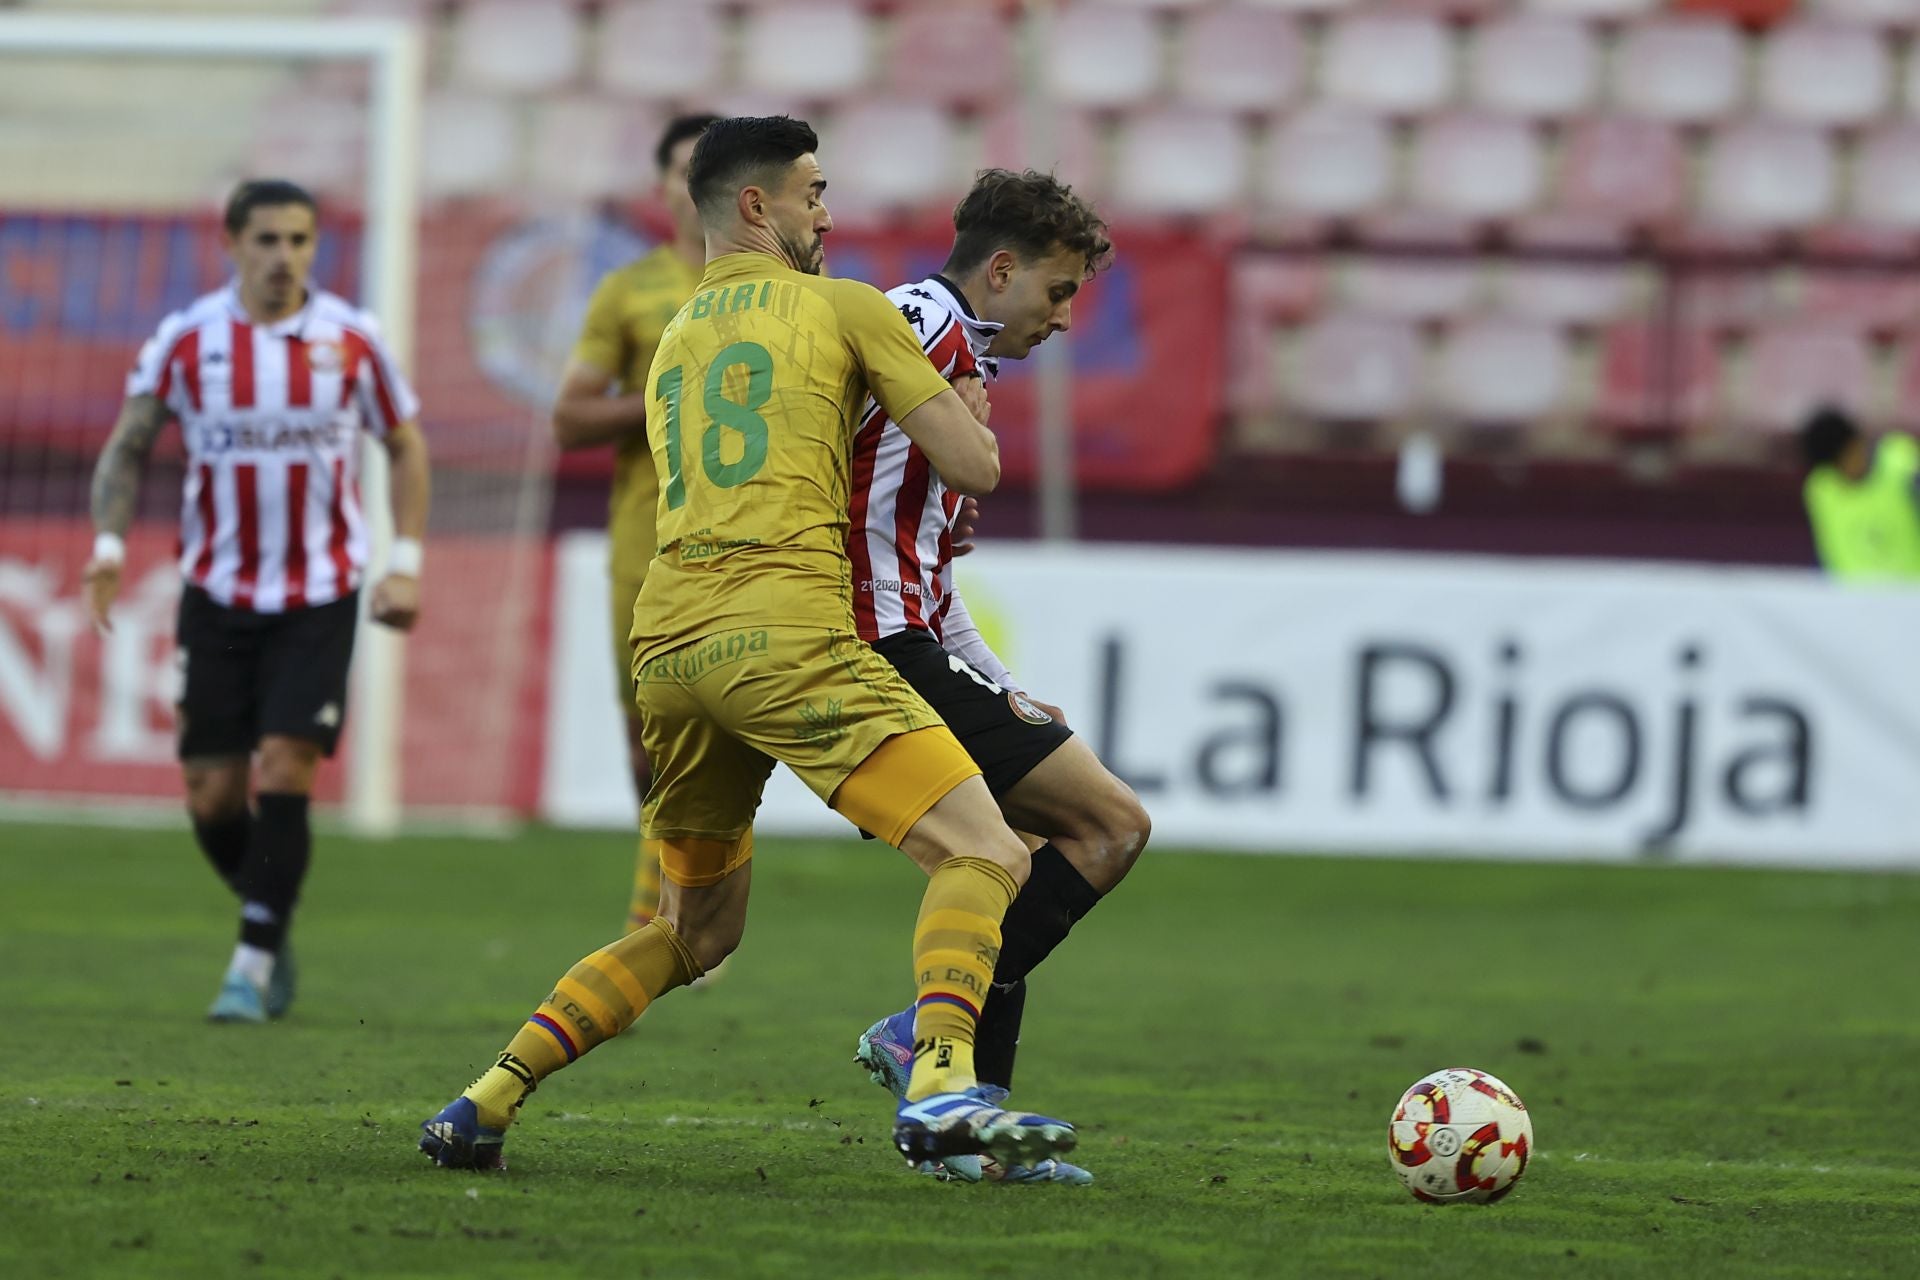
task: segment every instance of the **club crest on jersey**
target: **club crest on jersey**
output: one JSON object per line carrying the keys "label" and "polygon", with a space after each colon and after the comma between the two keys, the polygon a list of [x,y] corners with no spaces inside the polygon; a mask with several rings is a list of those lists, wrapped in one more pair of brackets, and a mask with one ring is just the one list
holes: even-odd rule
{"label": "club crest on jersey", "polygon": [[344,344],[331,341],[318,341],[307,345],[306,356],[309,366],[313,371],[325,374],[332,374],[342,370],[346,362],[346,353]]}
{"label": "club crest on jersey", "polygon": [[1052,723],[1053,717],[1041,709],[1024,694],[1014,691],[1009,691],[1007,696],[1011,709],[1022,720],[1037,726]]}

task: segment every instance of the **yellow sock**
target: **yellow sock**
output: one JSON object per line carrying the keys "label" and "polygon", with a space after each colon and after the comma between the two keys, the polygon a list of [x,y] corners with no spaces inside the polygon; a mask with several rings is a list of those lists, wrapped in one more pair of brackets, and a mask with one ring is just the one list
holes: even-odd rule
{"label": "yellow sock", "polygon": [[476,1105],[483,1126],[504,1128],[539,1081],[633,1024],[654,999],[697,978],[702,971],[687,948],[666,920],[659,919],[590,955],[571,968],[514,1037],[498,1061],[463,1093]]}
{"label": "yellow sock", "polygon": [[964,857],[947,861],[931,876],[916,925],[913,952],[916,979],[915,1056],[907,1092],[910,1102],[935,1094],[969,1089],[975,1085],[973,1054],[975,1026],[990,985],[1001,942],[1000,923],[1017,890],[1006,870],[987,859]]}
{"label": "yellow sock", "polygon": [[661,889],[660,863],[657,849],[643,837],[638,843],[633,887],[628,916],[629,932],[642,928],[658,914]]}

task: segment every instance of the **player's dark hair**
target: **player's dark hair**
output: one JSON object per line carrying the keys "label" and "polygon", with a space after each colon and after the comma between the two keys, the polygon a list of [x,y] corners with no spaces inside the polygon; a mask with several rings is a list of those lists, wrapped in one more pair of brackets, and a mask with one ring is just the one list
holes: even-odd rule
{"label": "player's dark hair", "polygon": [[720,119],[718,115],[710,113],[690,113],[676,116],[667,124],[658,141],[654,153],[657,170],[664,172],[667,168],[673,151],[680,143],[689,139],[697,139],[709,127]]}
{"label": "player's dark hair", "polygon": [[700,134],[689,162],[688,189],[701,213],[729,208],[742,185],[772,186],[782,172],[802,155],[818,150],[818,136],[808,123],[785,116],[763,117],[724,117],[713,122]]}
{"label": "player's dark hair", "polygon": [[1835,406],[1822,406],[1810,417],[1801,430],[1800,443],[1803,459],[1809,469],[1836,463],[1860,434],[1858,427],[1845,412]]}
{"label": "player's dark hair", "polygon": [[1084,257],[1087,277],[1108,263],[1112,249],[1104,221],[1086,200],[1052,175],[1029,169],[1019,173],[997,168],[980,171],[972,188],[954,209],[955,240],[944,270],[950,276],[962,275],[982,265],[996,250],[1009,249],[1024,261],[1031,261],[1063,247]]}
{"label": "player's dark hair", "polygon": [[293,182],[281,179],[244,181],[230,196],[224,211],[224,226],[229,233],[237,235],[243,231],[254,209],[290,205],[303,205],[318,218],[318,203],[308,191]]}

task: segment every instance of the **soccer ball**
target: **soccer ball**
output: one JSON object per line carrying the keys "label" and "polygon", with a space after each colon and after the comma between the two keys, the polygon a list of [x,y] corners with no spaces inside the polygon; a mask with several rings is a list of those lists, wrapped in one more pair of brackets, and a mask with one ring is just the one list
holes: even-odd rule
{"label": "soccer ball", "polygon": [[1495,1076],[1473,1068],[1447,1068],[1424,1077],[1407,1090],[1398,1102],[1389,1125],[1389,1147],[1394,1170],[1414,1197],[1427,1203],[1492,1202],[1507,1196],[1526,1169],[1533,1140],[1530,1115],[1518,1096]]}

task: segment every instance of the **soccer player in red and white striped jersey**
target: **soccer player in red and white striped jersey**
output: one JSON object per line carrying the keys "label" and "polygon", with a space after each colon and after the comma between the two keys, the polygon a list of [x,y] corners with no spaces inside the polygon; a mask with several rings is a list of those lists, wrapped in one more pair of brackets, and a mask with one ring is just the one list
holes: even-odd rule
{"label": "soccer player in red and white striped jersey", "polygon": [[[1035,843],[1028,878],[1006,913],[991,992],[979,1019],[976,1046],[977,1077],[987,1089],[1009,1090],[1029,972],[1064,939],[1069,929],[1127,874],[1146,842],[1151,823],[1135,795],[1069,730],[1059,709],[1029,697],[978,633],[952,580],[960,502],[922,452],[876,406],[869,407],[852,447],[849,548],[856,629],[940,714],[979,767],[1011,826]],[[983,422],[987,417],[981,379],[1001,358],[1018,359],[1070,324],[1073,298],[1111,251],[1104,223],[1088,204],[1049,174],[986,170],[954,211],[956,239],[942,272],[888,294],[917,332],[933,364],[955,382]],[[859,1057],[878,1082],[900,1091],[913,1054],[911,1010],[878,1021],[861,1036]],[[938,1171],[968,1181],[986,1174],[1017,1182],[1089,1182],[1086,1170],[1051,1159],[1038,1168],[985,1168],[962,1156]]]}
{"label": "soccer player in red and white striped jersey", "polygon": [[365,311],[308,283],[319,235],[315,200],[291,182],[257,181],[241,185],[225,209],[226,242],[237,273],[229,285],[168,316],[139,354],[116,427],[96,466],[91,500],[97,540],[86,574],[94,623],[108,628],[141,473],[153,443],[169,420],[181,423],[187,455],[180,516],[180,567],[184,582],[177,632],[185,678],[179,706],[179,751],[195,834],[216,870],[242,901],[240,939],[211,1017],[255,1022],[285,1012],[294,974],[284,941],[311,852],[308,800],[320,759],[333,753],[343,722],[359,589],[367,571],[368,539],[357,484],[360,432],[372,434],[390,455],[395,544],[370,604],[373,619],[405,631],[416,619],[430,488],[426,442],[417,425],[418,402]]}

